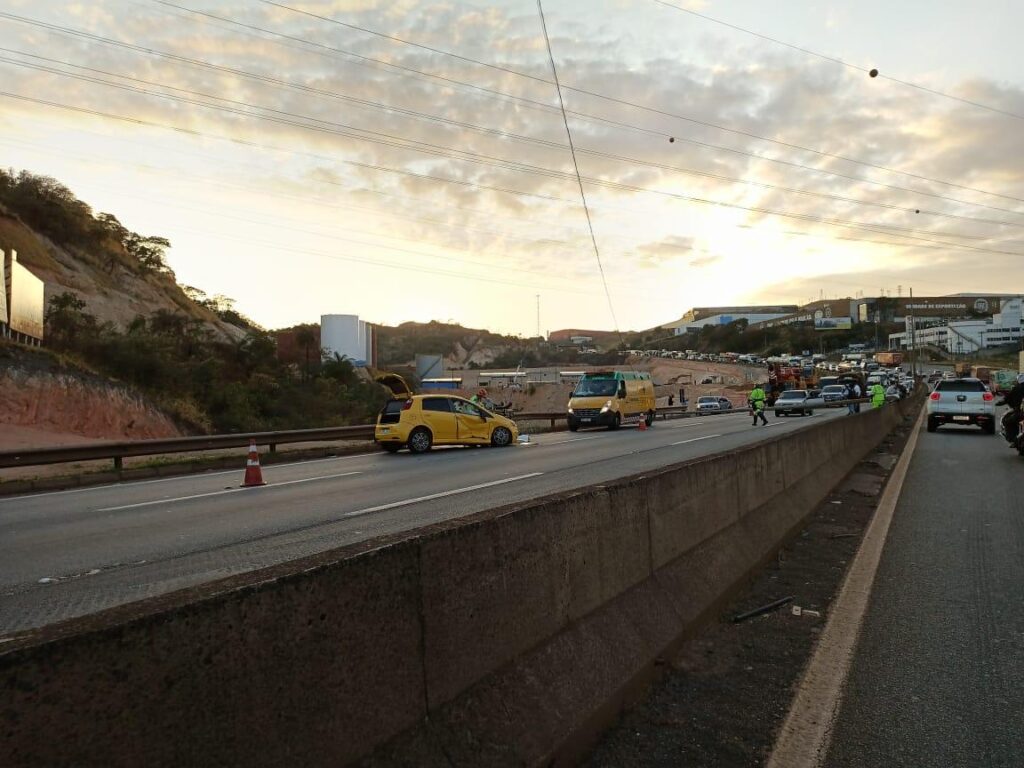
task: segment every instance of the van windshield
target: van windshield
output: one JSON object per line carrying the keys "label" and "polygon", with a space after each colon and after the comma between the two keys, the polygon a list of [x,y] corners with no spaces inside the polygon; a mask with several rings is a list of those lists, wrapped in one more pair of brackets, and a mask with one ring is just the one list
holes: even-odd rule
{"label": "van windshield", "polygon": [[616,394],[618,387],[618,381],[614,379],[582,379],[574,391],[573,396],[578,397],[601,396],[612,396]]}

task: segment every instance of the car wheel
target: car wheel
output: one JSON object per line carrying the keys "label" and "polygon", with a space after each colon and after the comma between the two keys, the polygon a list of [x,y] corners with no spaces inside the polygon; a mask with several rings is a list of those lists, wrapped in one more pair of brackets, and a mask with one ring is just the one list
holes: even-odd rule
{"label": "car wheel", "polygon": [[609,430],[618,430],[621,425],[621,415],[616,412],[613,422],[609,426]]}
{"label": "car wheel", "polygon": [[504,447],[510,445],[512,441],[512,433],[507,427],[498,427],[492,432],[491,439],[491,445],[497,447]]}
{"label": "car wheel", "polygon": [[577,432],[579,428],[579,425],[570,423],[568,426],[569,431],[572,432]]}
{"label": "car wheel", "polygon": [[994,420],[987,422],[982,427],[985,433],[992,435],[994,435],[996,431],[996,425]]}
{"label": "car wheel", "polygon": [[782,415],[781,414],[779,411],[775,411],[774,414],[775,417],[778,418]]}
{"label": "car wheel", "polygon": [[432,436],[429,430],[422,427],[418,427],[412,431],[408,439],[408,447],[410,452],[418,454],[427,452],[432,448]]}
{"label": "car wheel", "polygon": [[935,432],[938,426],[937,422],[933,418],[928,418],[927,423],[927,432]]}
{"label": "car wheel", "polygon": [[399,443],[383,443],[379,445],[383,450],[389,453],[396,453],[400,450],[401,446]]}

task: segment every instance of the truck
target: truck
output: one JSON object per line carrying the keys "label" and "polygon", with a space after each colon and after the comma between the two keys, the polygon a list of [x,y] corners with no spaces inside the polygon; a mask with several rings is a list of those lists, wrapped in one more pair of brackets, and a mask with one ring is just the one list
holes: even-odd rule
{"label": "truck", "polygon": [[885,367],[895,367],[901,365],[904,359],[904,353],[897,351],[887,351],[883,352],[877,352],[874,357],[876,362]]}
{"label": "truck", "polygon": [[974,365],[971,369],[971,376],[980,380],[987,384],[991,381],[992,368],[989,366]]}

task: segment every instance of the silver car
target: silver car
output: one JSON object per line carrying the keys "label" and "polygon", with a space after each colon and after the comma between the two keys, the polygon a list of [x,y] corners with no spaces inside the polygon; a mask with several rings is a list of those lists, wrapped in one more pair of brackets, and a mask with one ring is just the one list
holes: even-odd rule
{"label": "silver car", "polygon": [[714,396],[703,396],[698,398],[697,405],[697,415],[716,413],[732,409],[732,404],[730,400],[724,397]]}

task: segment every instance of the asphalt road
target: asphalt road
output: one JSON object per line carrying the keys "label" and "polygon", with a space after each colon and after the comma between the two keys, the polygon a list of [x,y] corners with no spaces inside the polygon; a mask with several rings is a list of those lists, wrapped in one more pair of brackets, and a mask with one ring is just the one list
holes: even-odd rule
{"label": "asphalt road", "polygon": [[634,428],[535,435],[530,446],[437,449],[425,455],[371,453],[262,468],[266,487],[239,489],[243,469],[0,499],[0,634],[27,629],[188,586],[301,557],[382,534],[401,531],[514,502],[602,482],[757,441],[845,415],[845,411],[826,410],[809,417],[770,419],[770,426],[752,428],[746,412],[663,422],[643,433]]}
{"label": "asphalt road", "polygon": [[1024,761],[1024,492],[1024,461],[997,436],[987,436],[974,427],[941,427],[936,434],[921,433],[889,532],[849,677],[826,765],[835,768],[963,766],[986,768],[1020,766]]}

